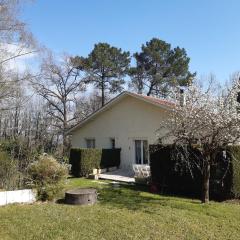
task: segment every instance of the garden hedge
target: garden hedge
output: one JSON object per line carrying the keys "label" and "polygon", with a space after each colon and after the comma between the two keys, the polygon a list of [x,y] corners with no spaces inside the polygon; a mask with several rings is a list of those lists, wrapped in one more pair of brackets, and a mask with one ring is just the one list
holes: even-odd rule
{"label": "garden hedge", "polygon": [[[152,181],[159,189],[162,192],[173,194],[179,194],[189,196],[200,197],[202,187],[202,176],[196,164],[192,164],[194,161],[188,161],[191,165],[186,164],[187,162],[175,153],[181,151],[181,147],[169,145],[165,146],[159,145],[150,145],[150,162]],[[216,156],[215,164],[211,167],[210,190],[210,198],[217,200],[222,200],[234,197],[239,198],[240,196],[240,146],[228,146],[227,148],[219,150]],[[201,152],[195,148],[191,148],[191,154],[187,157],[193,159],[198,165],[202,165]],[[226,158],[223,157],[223,151],[226,151]]]}
{"label": "garden hedge", "polygon": [[[157,185],[159,190],[163,193],[184,195],[187,196],[193,196],[200,197],[199,193],[201,192],[201,182],[199,179],[200,174],[194,166],[187,166],[184,162],[183,164],[184,159],[176,158],[172,157],[177,153],[174,151],[180,151],[182,150],[171,145],[164,146],[158,145],[149,145],[150,155],[150,165],[152,181],[156,185]],[[199,154],[196,150],[194,154]],[[193,155],[188,157],[194,157]]]}
{"label": "garden hedge", "polygon": [[87,175],[91,174],[93,169],[96,168],[102,168],[119,167],[120,163],[120,153],[121,149],[96,149],[92,148],[87,149],[79,148],[72,148],[70,152],[70,157],[69,162],[71,165],[71,174],[76,177],[89,176]]}
{"label": "garden hedge", "polygon": [[230,188],[232,196],[236,198],[240,198],[240,146],[229,146],[227,149],[228,154],[230,155],[231,161],[231,167],[230,171],[231,175]]}

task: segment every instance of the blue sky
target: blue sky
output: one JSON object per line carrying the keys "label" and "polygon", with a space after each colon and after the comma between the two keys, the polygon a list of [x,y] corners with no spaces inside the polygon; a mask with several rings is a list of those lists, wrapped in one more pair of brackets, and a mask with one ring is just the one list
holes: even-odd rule
{"label": "blue sky", "polygon": [[58,53],[64,52],[86,56],[97,42],[107,42],[117,47],[120,47],[133,53],[140,50],[141,45],[152,38],[157,37],[172,44],[173,47],[178,46],[185,48],[191,60],[190,69],[197,72],[199,76],[213,73],[217,76],[218,80],[222,82],[228,79],[229,75],[236,71],[240,70],[240,16],[239,12],[240,8],[240,1],[236,0],[120,0],[36,0],[35,2],[24,7],[22,17],[28,24],[30,29],[39,42]]}

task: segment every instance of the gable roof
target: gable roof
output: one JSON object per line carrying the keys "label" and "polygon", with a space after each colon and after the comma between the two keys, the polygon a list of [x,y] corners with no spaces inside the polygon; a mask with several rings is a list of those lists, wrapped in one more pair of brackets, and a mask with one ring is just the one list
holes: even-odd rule
{"label": "gable roof", "polygon": [[105,111],[110,108],[117,103],[127,96],[130,96],[140,100],[151,104],[164,109],[168,110],[172,109],[175,104],[175,103],[162,99],[144,95],[130,92],[126,91],[124,91],[111,100],[105,105],[101,108],[91,114],[87,117],[71,128],[69,129],[67,133],[69,134],[73,132],[75,130],[81,127],[94,118],[101,113]]}
{"label": "gable roof", "polygon": [[144,100],[154,104],[155,106],[155,104],[160,106],[161,107],[166,106],[164,107],[168,106],[166,107],[172,107],[176,104],[175,103],[167,100],[154,97],[150,96],[146,96],[146,95],[139,94],[128,92],[126,93],[129,93],[131,95],[136,95],[134,96],[138,98],[142,98],[142,100]]}

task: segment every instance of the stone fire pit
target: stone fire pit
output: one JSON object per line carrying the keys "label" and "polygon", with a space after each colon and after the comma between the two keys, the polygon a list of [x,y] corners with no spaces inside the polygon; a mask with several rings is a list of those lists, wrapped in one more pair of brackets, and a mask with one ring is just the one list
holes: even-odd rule
{"label": "stone fire pit", "polygon": [[92,188],[80,188],[76,189],[70,190],[65,193],[65,203],[69,204],[78,205],[92,205],[96,203],[97,199],[97,193],[96,189]]}

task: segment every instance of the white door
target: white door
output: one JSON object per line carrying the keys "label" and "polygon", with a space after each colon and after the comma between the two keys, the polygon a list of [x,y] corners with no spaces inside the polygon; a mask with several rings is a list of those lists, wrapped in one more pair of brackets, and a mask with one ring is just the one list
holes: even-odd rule
{"label": "white door", "polygon": [[146,140],[134,140],[135,150],[135,155],[134,153],[135,159],[135,163],[138,164],[148,164],[148,141]]}

